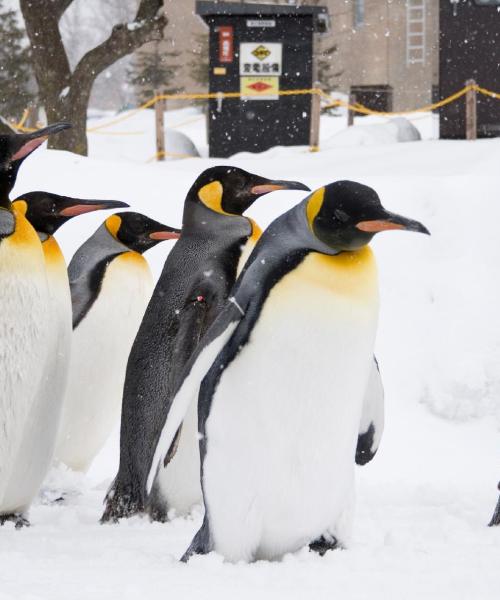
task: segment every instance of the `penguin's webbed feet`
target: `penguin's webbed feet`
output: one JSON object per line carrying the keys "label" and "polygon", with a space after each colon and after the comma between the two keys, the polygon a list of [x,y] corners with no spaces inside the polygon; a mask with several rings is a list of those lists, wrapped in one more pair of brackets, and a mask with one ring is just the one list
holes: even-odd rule
{"label": "penguin's webbed feet", "polygon": [[328,536],[328,540],[325,536],[322,536],[317,539],[309,544],[309,550],[317,553],[321,556],[325,555],[327,551],[337,549],[341,547],[338,542],[336,538],[332,536]]}
{"label": "penguin's webbed feet", "polygon": [[20,529],[24,527],[30,527],[30,523],[28,519],[22,514],[16,513],[12,513],[14,514],[0,515],[0,526],[3,526],[5,523],[10,522],[14,523],[16,529]]}
{"label": "penguin's webbed feet", "polygon": [[108,493],[105,499],[106,506],[100,521],[101,524],[105,524],[110,523],[114,524],[118,523],[120,519],[132,517],[132,516],[143,513],[144,509],[142,502],[127,494],[124,495],[118,494],[114,489],[112,493]]}

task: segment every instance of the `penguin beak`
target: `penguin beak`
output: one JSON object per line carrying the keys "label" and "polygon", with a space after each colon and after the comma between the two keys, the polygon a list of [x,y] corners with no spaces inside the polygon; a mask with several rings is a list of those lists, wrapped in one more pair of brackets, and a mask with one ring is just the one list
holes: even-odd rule
{"label": "penguin beak", "polygon": [[299,182],[282,180],[270,180],[269,182],[261,184],[256,185],[251,188],[251,193],[257,195],[263,195],[274,191],[283,190],[292,190],[311,191],[310,188]]}
{"label": "penguin beak", "polygon": [[68,198],[68,203],[64,208],[58,211],[58,215],[64,217],[73,217],[92,212],[100,210],[106,210],[120,208],[126,208],[130,206],[127,203],[119,201],[109,200],[92,200],[72,199]]}
{"label": "penguin beak", "polygon": [[431,234],[426,227],[421,223],[385,210],[382,217],[378,219],[361,221],[357,223],[355,227],[361,231],[369,233],[377,233],[382,231],[395,230],[403,230],[417,232],[429,235]]}
{"label": "penguin beak", "polygon": [[[47,140],[49,136],[72,127],[71,123],[59,122],[28,134],[22,134],[13,136],[15,144],[18,148],[9,160],[16,161],[23,160],[37,148]],[[19,148],[19,143],[21,144]]]}
{"label": "penguin beak", "polygon": [[150,239],[157,241],[170,240],[179,238],[181,234],[181,231],[177,229],[172,228],[167,230],[155,231],[149,234]]}

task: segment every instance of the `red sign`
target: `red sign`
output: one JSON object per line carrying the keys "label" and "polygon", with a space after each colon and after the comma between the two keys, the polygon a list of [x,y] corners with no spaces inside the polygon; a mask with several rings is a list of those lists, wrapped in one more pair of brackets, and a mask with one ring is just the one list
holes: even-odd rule
{"label": "red sign", "polygon": [[219,63],[231,63],[234,57],[233,40],[233,26],[219,26]]}
{"label": "red sign", "polygon": [[272,86],[264,82],[255,82],[257,83],[250,84],[249,83],[248,88],[255,90],[253,91],[262,92],[273,87]]}

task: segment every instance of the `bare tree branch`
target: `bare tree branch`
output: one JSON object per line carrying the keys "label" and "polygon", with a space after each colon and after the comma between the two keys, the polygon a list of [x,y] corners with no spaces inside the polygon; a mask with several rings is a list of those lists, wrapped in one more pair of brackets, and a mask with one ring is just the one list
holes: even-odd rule
{"label": "bare tree branch", "polygon": [[[92,79],[119,59],[129,54],[147,42],[163,39],[163,32],[168,22],[166,14],[157,14],[159,7],[163,6],[162,0],[142,0],[138,13],[144,15],[140,20],[136,18],[132,23],[115,25],[109,38],[83,56],[75,68],[72,78],[72,83],[80,81],[91,75]],[[149,14],[141,9],[146,3],[150,8]]]}

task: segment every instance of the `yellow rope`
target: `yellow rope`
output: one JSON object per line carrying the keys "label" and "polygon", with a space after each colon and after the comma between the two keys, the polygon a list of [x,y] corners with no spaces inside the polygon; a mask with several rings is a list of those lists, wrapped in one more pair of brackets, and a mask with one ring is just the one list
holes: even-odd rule
{"label": "yellow rope", "polygon": [[[351,111],[367,115],[382,116],[387,117],[391,116],[406,115],[414,113],[429,112],[458,100],[468,92],[473,90],[485,96],[500,100],[500,94],[475,84],[464,87],[453,94],[437,102],[411,110],[393,112],[372,110],[358,103],[352,104],[339,99],[334,99],[328,94],[317,88],[290,90],[281,90],[275,93],[279,96],[308,95],[319,95],[329,103],[322,108],[343,107]],[[256,96],[260,93],[222,92],[213,92],[211,93],[189,93],[157,95],[138,107],[111,121],[86,129],[90,133],[95,133],[131,118],[140,112],[152,106],[161,100],[187,100],[210,99],[226,99]],[[27,128],[23,126],[30,112],[26,109],[19,123],[11,125],[17,130],[23,132],[29,132],[36,131],[36,128]],[[111,135],[139,135],[143,132],[107,132]],[[172,127],[179,127],[204,117],[200,116]]]}

